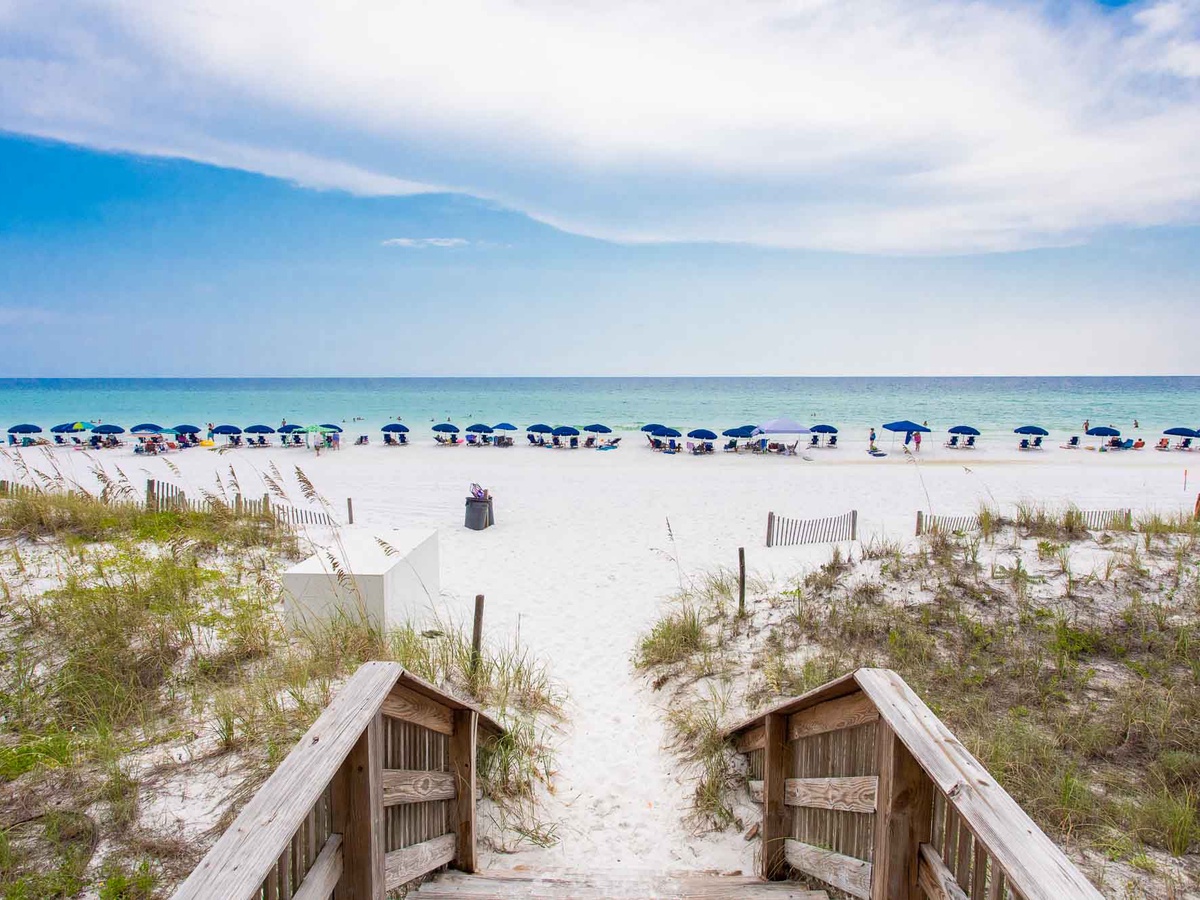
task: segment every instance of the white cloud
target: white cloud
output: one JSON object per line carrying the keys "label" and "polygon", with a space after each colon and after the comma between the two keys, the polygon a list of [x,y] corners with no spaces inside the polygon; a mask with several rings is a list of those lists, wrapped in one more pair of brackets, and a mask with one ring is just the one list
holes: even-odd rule
{"label": "white cloud", "polygon": [[765,0],[752,4],[670,1],[571,5],[539,0],[445,0],[438,2],[271,0],[146,4],[143,0],[8,0],[0,54],[0,127],[103,147],[182,156],[370,195],[455,189],[499,201],[573,231],[622,241],[711,240],[871,252],[971,252],[1078,242],[1099,228],[1197,222],[1200,204],[1200,0],[1151,0],[1114,12],[1087,0],[1041,4],[932,0]]}
{"label": "white cloud", "polygon": [[382,241],[382,246],[394,246],[408,248],[455,248],[467,246],[469,241],[459,238],[393,238]]}

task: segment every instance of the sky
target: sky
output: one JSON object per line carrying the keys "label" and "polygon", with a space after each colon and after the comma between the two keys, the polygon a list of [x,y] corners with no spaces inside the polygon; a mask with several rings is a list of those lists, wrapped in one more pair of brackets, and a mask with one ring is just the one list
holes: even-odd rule
{"label": "sky", "polygon": [[1200,0],[996,2],[989,0],[791,0],[585,3],[358,0],[200,0],[159,5],[138,0],[0,0],[0,376],[277,375],[1197,374],[1200,363]]}

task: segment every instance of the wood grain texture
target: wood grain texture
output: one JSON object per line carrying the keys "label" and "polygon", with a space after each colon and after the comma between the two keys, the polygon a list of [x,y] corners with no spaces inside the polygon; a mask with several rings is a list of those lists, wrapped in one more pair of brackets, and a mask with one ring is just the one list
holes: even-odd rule
{"label": "wood grain texture", "polygon": [[877,720],[879,714],[869,698],[862,692],[820,703],[812,707],[792,714],[788,720],[788,739],[792,740],[832,731],[839,731]]}
{"label": "wood grain texture", "polygon": [[789,865],[855,897],[869,900],[871,888],[871,863],[797,841],[788,839],[785,845],[785,858]]}
{"label": "wood grain texture", "polygon": [[[850,777],[808,778],[785,778],[785,804],[789,806],[868,813],[875,812],[878,780],[877,776],[854,776]],[[763,781],[751,781],[749,785],[752,798],[758,802],[762,801]]]}
{"label": "wood grain texture", "polygon": [[420,876],[449,863],[453,860],[456,852],[456,838],[454,834],[447,834],[439,837],[386,854],[385,862],[387,891],[392,891]]}
{"label": "wood grain texture", "polygon": [[920,845],[931,840],[934,794],[932,781],[888,726],[880,721],[876,726],[876,755],[879,768],[872,879],[872,900],[921,900],[918,888],[918,853]]}
{"label": "wood grain texture", "polygon": [[402,685],[396,685],[384,701],[381,710],[384,715],[416,724],[442,734],[449,735],[453,734],[453,709]]}
{"label": "wood grain texture", "polygon": [[929,900],[969,900],[968,896],[955,879],[954,875],[943,861],[941,857],[931,845],[926,843],[920,846],[918,875],[919,885]]}
{"label": "wood grain texture", "polygon": [[382,900],[385,894],[382,780],[382,716],[377,714],[360,737],[347,761],[344,774],[334,782],[334,830],[343,834],[344,877],[338,882],[336,900]]}
{"label": "wood grain texture", "polygon": [[783,877],[784,844],[790,833],[790,818],[786,812],[785,797],[785,774],[789,757],[786,739],[786,716],[771,713],[764,720],[765,737],[762,822],[760,832],[760,873],[764,880],[773,880]]}
{"label": "wood grain texture", "polygon": [[293,895],[293,900],[327,900],[339,882],[343,869],[342,835],[334,834],[329,837],[317,856],[299,888]]}
{"label": "wood grain texture", "polygon": [[738,736],[736,740],[736,747],[739,752],[745,754],[753,751],[762,749],[765,741],[765,732],[761,725]]}
{"label": "wood grain texture", "polygon": [[994,863],[1006,874],[1008,887],[1029,900],[1061,900],[1066,897],[1082,900],[1101,900],[1099,892],[925,705],[894,671],[881,669],[859,669],[854,678],[878,709],[881,717],[927,773],[974,836],[983,843]]}
{"label": "wood grain texture", "polygon": [[422,770],[386,769],[382,773],[383,783],[383,802],[386,807],[402,804],[454,799],[456,795],[455,790],[455,779],[453,773]]}
{"label": "wood grain texture", "polygon": [[813,706],[824,701],[859,692],[860,688],[854,677],[854,673],[849,673],[797,697],[791,698],[750,717],[724,732],[727,738],[735,738],[744,732],[761,725],[764,717],[768,714],[776,713],[787,715]]}
{"label": "wood grain texture", "polygon": [[396,663],[370,662],[360,667],[308,731],[174,895],[177,900],[199,900],[217,897],[246,898],[258,891],[321,793],[326,789],[368,725],[375,718],[387,694],[403,672]]}
{"label": "wood grain texture", "polygon": [[478,713],[473,710],[459,710],[454,713],[454,732],[450,741],[450,766],[458,797],[453,810],[455,831],[457,840],[454,867],[464,872],[474,872],[476,868],[476,774]]}

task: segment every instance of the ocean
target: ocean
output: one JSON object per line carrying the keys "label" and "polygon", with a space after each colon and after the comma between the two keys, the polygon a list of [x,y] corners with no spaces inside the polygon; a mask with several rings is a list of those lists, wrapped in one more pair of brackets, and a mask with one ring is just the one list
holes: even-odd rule
{"label": "ocean", "polygon": [[100,420],[129,427],[146,421],[168,427],[178,424],[217,424],[344,423],[367,432],[397,418],[415,429],[447,420],[458,424],[511,422],[522,428],[533,423],[582,425],[599,422],[617,429],[635,429],[650,421],[685,428],[708,427],[717,430],[785,415],[808,424],[823,422],[852,430],[903,418],[928,423],[936,432],[960,423],[997,431],[1034,423],[1055,431],[1077,431],[1084,420],[1128,430],[1137,418],[1145,432],[1175,426],[1200,427],[1200,376],[1165,377],[1065,377],[883,378],[879,377],[595,378],[330,378],[0,379],[1,427],[28,421],[46,428],[67,421]]}

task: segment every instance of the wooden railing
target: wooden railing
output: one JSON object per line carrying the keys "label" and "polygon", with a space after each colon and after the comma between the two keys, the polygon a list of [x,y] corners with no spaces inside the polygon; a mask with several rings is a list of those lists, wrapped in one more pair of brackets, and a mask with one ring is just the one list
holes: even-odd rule
{"label": "wooden railing", "polygon": [[475,868],[476,742],[497,737],[502,729],[484,714],[410,674],[394,663],[368,662],[358,670],[174,895],[175,900],[325,900],[382,900],[385,893],[447,864],[471,873]]}
{"label": "wooden railing", "polygon": [[853,510],[842,515],[817,519],[804,520],[779,516],[772,512],[768,513],[766,541],[768,547],[857,540],[857,511]]}
{"label": "wooden railing", "polygon": [[1101,895],[893,670],[861,669],[799,697],[785,702],[738,725],[727,734],[740,752],[748,755],[751,794],[762,804],[760,872],[767,879],[784,878],[788,866],[856,897],[871,900],[963,900],[1098,900]]}
{"label": "wooden railing", "polygon": [[[294,525],[322,525],[331,527],[335,524],[333,519],[326,511],[301,508],[274,502],[269,494],[265,494],[260,498],[246,497],[237,492],[227,507],[237,516],[250,516],[269,515],[281,522]],[[210,511],[216,502],[206,498],[189,497],[183,489],[169,483],[155,479],[147,479],[145,501],[147,508],[157,510],[187,510],[201,512]]]}

